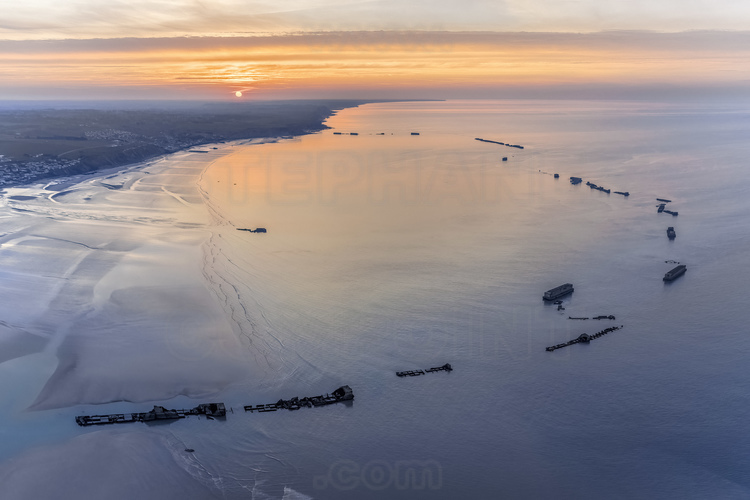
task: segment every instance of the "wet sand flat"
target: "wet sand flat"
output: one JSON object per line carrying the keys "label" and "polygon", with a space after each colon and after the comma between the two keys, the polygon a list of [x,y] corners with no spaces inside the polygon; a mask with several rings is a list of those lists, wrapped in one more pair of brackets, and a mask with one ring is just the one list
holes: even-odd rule
{"label": "wet sand flat", "polygon": [[0,239],[2,291],[0,346],[6,360],[46,350],[56,354],[59,365],[30,408],[41,409],[65,407],[79,404],[166,399],[179,395],[198,396],[212,394],[244,375],[241,358],[227,359],[226,352],[236,351],[239,343],[215,293],[207,284],[206,242],[210,239],[212,219],[196,186],[196,179],[209,163],[232,150],[229,146],[208,154],[178,153],[143,166],[67,184],[64,192],[45,189],[42,185],[9,189],[0,211],[5,230]]}

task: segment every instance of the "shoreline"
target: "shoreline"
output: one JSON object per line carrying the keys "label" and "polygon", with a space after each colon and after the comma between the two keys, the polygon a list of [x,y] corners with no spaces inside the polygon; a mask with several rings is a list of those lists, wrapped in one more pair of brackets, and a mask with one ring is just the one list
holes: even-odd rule
{"label": "shoreline", "polygon": [[[125,195],[136,187],[140,189],[145,186],[185,206],[195,206],[197,201],[206,212],[216,211],[199,185],[203,176],[215,161],[224,156],[233,154],[232,149],[238,146],[267,144],[293,139],[330,129],[324,122],[343,109],[360,106],[366,102],[357,102],[347,106],[340,106],[329,110],[316,126],[293,135],[276,135],[272,133],[261,136],[245,137],[229,141],[207,142],[192,144],[178,151],[161,154],[145,160],[74,175],[56,176],[16,185],[3,187],[0,191],[0,206],[16,215],[31,214],[40,209],[49,214],[47,218],[56,219],[56,208],[66,209],[70,207],[57,207],[62,202],[64,206],[77,191],[97,190],[106,197]],[[195,397],[213,393],[217,390],[181,390],[169,394],[155,393],[137,395],[105,397],[91,395],[70,399],[56,396],[55,381],[70,374],[76,365],[65,361],[65,341],[81,333],[70,334],[71,325],[48,324],[41,335],[31,327],[23,333],[31,343],[15,350],[6,357],[10,360],[45,352],[58,359],[57,367],[27,409],[31,411],[70,408],[87,404],[104,405],[125,401],[133,403],[164,401],[179,396]],[[196,149],[206,150],[208,158],[200,158],[201,167],[190,174],[187,184],[196,190],[198,197],[180,196],[168,180],[160,178],[171,168],[169,164],[174,163],[177,168]],[[184,221],[182,229],[208,231],[210,236],[201,237],[194,244],[205,252],[210,251],[203,248],[221,232],[211,227],[220,220],[229,221],[224,215],[214,213],[210,218],[215,221],[199,223]],[[212,302],[220,305],[222,292],[213,288],[214,284],[208,275],[213,273],[198,265],[203,286],[214,296]],[[63,245],[70,245],[67,241],[96,252],[100,247],[84,242],[90,235],[82,234],[62,238]],[[12,230],[0,236],[0,246],[17,236]],[[81,199],[75,200],[73,206],[77,206],[84,199],[87,203],[94,195],[89,194]],[[235,330],[236,338],[247,334],[239,324]],[[75,259],[74,267],[91,256],[81,255]],[[21,344],[14,327],[10,341]],[[225,315],[230,322],[234,321],[229,306],[225,310]],[[166,222],[162,220],[148,226],[152,230]],[[44,231],[35,231],[41,235],[33,237],[44,241]],[[0,334],[0,346],[9,341]],[[76,270],[72,268],[64,274],[71,274],[74,279]],[[124,221],[111,218],[115,226]],[[42,310],[38,313],[43,316],[50,312]],[[103,387],[95,392],[100,393],[107,388]],[[60,220],[67,220],[67,214]]]}
{"label": "shoreline", "polygon": [[236,103],[184,103],[174,108],[152,107],[145,109],[124,109],[114,113],[99,109],[54,109],[43,112],[36,109],[18,110],[11,112],[0,109],[0,135],[15,137],[0,144],[0,190],[42,182],[61,177],[91,174],[100,171],[154,161],[160,157],[212,144],[277,137],[298,137],[328,129],[324,122],[340,110],[382,100],[328,100],[273,101]]}
{"label": "shoreline", "polygon": [[[164,320],[188,336],[189,342],[160,344],[171,332],[161,332],[132,311],[161,311],[184,301],[179,293],[213,274],[196,272],[165,290],[151,285],[172,281],[175,256],[184,255],[185,266],[209,266],[228,278],[217,289],[247,305],[257,324],[247,325],[257,357],[280,354],[285,364],[272,367],[265,378],[247,377],[206,402],[224,402],[228,409],[348,385],[359,395],[353,407],[337,405],[313,411],[236,415],[221,423],[185,419],[170,425],[82,429],[74,425],[73,415],[148,411],[156,403],[171,409],[193,407],[186,396],[151,404],[119,403],[4,415],[15,457],[0,464],[0,476],[12,496],[45,498],[79,494],[87,484],[103,484],[127,497],[140,494],[139,484],[167,497],[179,487],[195,488],[179,468],[206,482],[217,497],[287,496],[286,485],[303,495],[319,497],[342,495],[333,479],[343,466],[350,472],[379,468],[398,479],[398,463],[421,464],[442,482],[431,496],[553,496],[561,490],[599,497],[614,487],[629,493],[715,491],[737,496],[741,488],[712,473],[743,457],[741,442],[715,459],[716,444],[735,437],[747,404],[736,395],[748,378],[740,355],[749,341],[731,305],[741,280],[744,231],[733,229],[750,208],[737,183],[743,171],[745,121],[717,133],[733,135],[707,149],[703,141],[706,124],[720,124],[698,116],[677,143],[668,144],[673,116],[644,110],[623,128],[608,128],[587,110],[577,132],[591,132],[591,144],[568,140],[571,110],[551,108],[525,122],[499,106],[484,118],[473,111],[480,106],[466,106],[454,122],[442,120],[419,140],[419,162],[414,161],[414,139],[392,140],[390,156],[370,154],[385,138],[337,139],[328,131],[299,141],[260,148],[239,147],[206,168],[216,154],[185,154],[103,182],[123,188],[100,187],[54,196],[63,206],[44,199],[16,204],[37,213],[3,220],[16,235],[0,238],[8,277],[0,282],[7,290],[21,251],[38,250],[36,274],[49,274],[47,259],[61,257],[58,268],[76,271],[44,283],[23,281],[32,292],[43,293],[44,284],[98,278],[92,300],[59,304],[54,320],[73,303],[81,317],[69,319],[66,343],[85,326],[101,324],[105,349],[84,350],[93,336],[79,337],[76,370],[93,373],[89,360],[104,352],[116,378],[103,370],[101,385],[130,383],[135,370],[120,373],[121,355],[152,377],[151,364],[173,365],[179,390],[216,370],[197,356],[232,361],[228,327],[204,344],[192,301]],[[282,156],[278,164],[308,170],[306,151],[317,151],[326,160],[371,158],[373,178],[329,174],[309,192],[339,194],[287,206],[276,202],[263,218],[263,190],[286,185],[263,182],[271,167],[262,158]],[[585,178],[631,179],[688,207],[679,247],[667,241],[649,195],[632,195],[629,202],[599,193],[581,198],[581,190],[536,172],[544,158]],[[465,165],[465,177],[434,177],[454,198],[432,204],[406,204],[398,191],[378,205],[352,196],[354,182],[335,192],[345,181],[375,178],[374,186],[411,186],[392,174],[399,165],[410,174],[426,163],[449,173]],[[502,165],[494,148],[477,148],[472,136],[493,137],[499,123],[526,128],[521,144],[552,142],[536,156]],[[630,322],[628,330],[597,343],[549,353],[544,348],[576,337],[587,326],[567,319],[606,312]],[[270,238],[253,236],[208,218],[190,186],[199,172],[207,172],[204,185],[219,209],[238,227],[268,226]],[[564,312],[540,306],[539,292],[570,279],[578,289]],[[665,287],[661,281],[665,259],[703,263],[682,285]],[[25,357],[7,377],[11,394],[35,393],[27,375],[37,369]],[[396,377],[395,370],[446,363],[456,368],[452,373],[411,379]],[[356,495],[377,497],[397,491],[393,481],[373,493],[365,475],[349,474]],[[667,143],[667,150],[630,159],[627,152],[642,134],[653,135],[651,146]],[[362,131],[361,121],[379,117],[364,107],[329,123]],[[483,186],[497,186],[498,196],[462,201],[473,185],[454,180],[483,180]],[[457,147],[441,139],[460,125],[472,127],[479,129]],[[124,474],[99,480],[114,455]],[[325,154],[325,141],[332,151],[344,142],[357,154]],[[721,341],[704,348],[707,330],[719,330]],[[207,233],[225,254],[207,252]],[[434,112],[420,114],[425,128],[436,121]],[[243,359],[260,373],[264,359]],[[724,371],[684,369],[702,365],[725,367]],[[19,310],[26,298],[5,295]],[[702,461],[676,459],[674,450]],[[705,167],[727,159],[725,170]],[[85,396],[92,386],[72,383]],[[264,344],[275,333],[282,345]],[[85,303],[111,308],[85,310]],[[705,421],[718,422],[707,435]],[[617,456],[614,463],[591,458]],[[139,355],[157,353],[142,364]],[[85,265],[73,268],[77,255]]]}
{"label": "shoreline", "polygon": [[[63,345],[76,334],[70,325],[53,325],[46,321],[41,332],[31,320],[27,323],[12,321],[0,328],[0,346],[6,356],[0,362],[3,368],[22,377],[16,389],[7,395],[12,403],[1,415],[4,421],[11,424],[21,434],[33,432],[38,422],[47,422],[50,426],[43,441],[49,443],[63,443],[80,436],[77,429],[70,430],[65,427],[72,415],[92,410],[86,407],[111,408],[116,412],[120,408],[145,407],[150,404],[164,404],[169,401],[194,400],[211,396],[245,380],[243,376],[229,378],[218,387],[199,387],[194,391],[181,389],[127,396],[117,389],[111,397],[90,399],[86,394],[70,399],[56,397],[59,387],[76,367],[78,355]],[[165,154],[151,160],[97,171],[92,173],[61,177],[14,187],[0,191],[0,213],[16,205],[21,210],[27,210],[23,205],[45,206],[54,208],[55,197],[70,197],[70,192],[92,185],[100,185],[109,178],[138,176],[133,184],[150,177],[165,175],[169,162],[181,163],[181,159],[191,154],[186,150]],[[233,154],[236,147],[274,143],[295,137],[281,136],[270,136],[262,138],[241,139],[224,143],[209,143],[204,146],[219,146],[212,158],[201,158],[208,155],[196,155],[205,165],[190,174],[185,183],[199,191],[200,178],[219,158]],[[211,238],[219,233],[212,223],[204,223],[193,226],[176,229],[181,232],[201,235],[190,245],[200,253],[194,255],[192,270],[206,291],[212,287],[201,263],[206,263],[205,247]],[[201,340],[194,335],[185,342],[168,340],[165,353],[185,364],[199,362],[208,355],[200,349],[211,351],[212,340]],[[235,352],[239,346],[234,344],[235,334],[230,338],[219,339],[219,364],[237,362],[236,354],[227,359],[227,352]],[[157,177],[160,189],[153,191],[159,196],[177,201],[179,197],[172,192],[173,186]],[[0,249],[17,236],[12,227],[0,235]],[[4,454],[4,458],[30,453],[27,446],[12,446],[13,452]],[[79,379],[68,392],[72,395],[85,390],[88,381]],[[89,243],[73,234],[69,239],[82,245],[97,248]],[[27,377],[27,366],[34,366],[42,370],[33,377]],[[168,382],[176,387],[187,382],[182,376]],[[216,290],[210,290],[211,302],[220,305]],[[120,190],[108,191],[100,189],[102,193],[119,196],[126,193]],[[136,353],[136,358],[126,355],[116,356],[139,364]],[[75,280],[75,269],[66,273],[66,280]],[[208,212],[208,206],[200,195],[201,207]],[[44,231],[33,229],[41,239],[45,237]],[[53,331],[60,328],[66,331],[62,337]],[[197,373],[211,372],[211,368],[206,366]],[[99,370],[101,374],[117,368],[110,367]],[[122,223],[113,221],[112,227],[116,229]],[[149,232],[159,232],[160,224]],[[221,315],[228,320],[227,310]],[[4,269],[0,265],[0,275],[4,275]],[[27,336],[28,343],[18,335]],[[19,199],[14,199],[16,193],[20,193]],[[97,341],[96,335],[88,340]],[[32,282],[28,288],[36,289]],[[41,316],[50,311],[40,311]],[[19,420],[19,415],[28,415]],[[63,427],[57,428],[58,421]]]}
{"label": "shoreline", "polygon": [[[197,181],[217,158],[232,153],[233,146],[252,143],[244,139],[225,145],[207,158],[184,151],[147,162],[100,171],[94,175],[82,175],[10,189],[3,194],[3,207],[11,222],[0,241],[4,248],[15,249],[21,262],[12,268],[0,268],[0,273],[11,277],[11,293],[23,294],[21,286],[34,296],[27,309],[11,317],[0,336],[0,346],[16,346],[8,360],[45,352],[57,357],[58,364],[27,410],[43,410],[128,401],[135,403],[167,400],[182,395],[193,397],[210,395],[245,377],[238,358],[226,360],[226,353],[240,347],[222,307],[207,278],[205,247],[213,232],[206,204],[198,193]],[[40,269],[37,252],[54,257]],[[142,352],[146,344],[152,352]]]}

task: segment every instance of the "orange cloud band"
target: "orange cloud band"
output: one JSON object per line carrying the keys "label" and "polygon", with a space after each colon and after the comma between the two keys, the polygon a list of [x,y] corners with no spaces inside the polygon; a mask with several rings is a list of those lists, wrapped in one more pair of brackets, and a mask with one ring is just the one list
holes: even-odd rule
{"label": "orange cloud band", "polygon": [[1,87],[44,85],[91,87],[160,87],[207,93],[253,88],[269,90],[295,88],[347,87],[351,88],[488,86],[606,84],[671,84],[689,82],[696,85],[737,84],[750,79],[750,45],[747,33],[728,34],[722,33],[682,34],[625,33],[582,35],[553,34],[420,33],[329,33],[264,37],[77,40],[51,42],[0,42]]}

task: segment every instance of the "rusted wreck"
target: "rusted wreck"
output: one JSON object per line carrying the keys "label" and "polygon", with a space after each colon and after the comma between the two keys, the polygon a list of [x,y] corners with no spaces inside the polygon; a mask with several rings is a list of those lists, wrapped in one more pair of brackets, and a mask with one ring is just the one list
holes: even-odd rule
{"label": "rusted wreck", "polygon": [[439,367],[435,367],[424,370],[416,370],[402,371],[396,372],[396,375],[400,377],[411,376],[416,376],[423,375],[427,373],[431,373],[441,371],[451,372],[453,369],[449,362]]}
{"label": "rusted wreck", "polygon": [[210,419],[222,417],[226,417],[226,409],[224,403],[208,403],[201,404],[192,409],[168,409],[162,406],[155,406],[150,412],[134,413],[126,413],[105,415],[75,416],[76,423],[80,426],[102,425],[107,424],[139,422],[149,422],[181,419],[191,415],[203,415]]}
{"label": "rusted wreck", "polygon": [[316,407],[339,403],[345,403],[354,399],[353,391],[348,384],[337,389],[330,394],[302,398],[296,397],[287,400],[281,399],[275,403],[270,404],[248,405],[243,407],[246,412],[270,412],[283,409],[292,410],[298,410],[303,407]]}

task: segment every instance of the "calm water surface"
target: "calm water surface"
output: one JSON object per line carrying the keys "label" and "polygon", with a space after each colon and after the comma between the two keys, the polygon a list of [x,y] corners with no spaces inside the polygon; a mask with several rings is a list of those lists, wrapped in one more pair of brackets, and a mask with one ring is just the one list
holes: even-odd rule
{"label": "calm water surface", "polygon": [[[396,498],[673,498],[740,497],[750,495],[746,457],[750,454],[749,313],[742,302],[750,277],[750,209],[747,159],[750,155],[750,110],[731,107],[649,103],[504,101],[452,101],[372,104],[339,112],[322,133],[272,144],[243,146],[206,169],[199,183],[215,219],[206,270],[253,359],[252,376],[217,397],[233,407],[329,392],[346,383],[355,390],[354,405],[261,414],[236,414],[216,426],[189,420],[153,430],[197,450],[184,467],[225,498]],[[624,328],[594,341],[549,353],[544,347],[616,325]],[[541,301],[543,291],[568,281],[576,287],[561,311]],[[394,371],[440,366],[448,361],[455,371],[412,378],[396,378]],[[689,266],[686,275],[667,285],[661,279],[673,259]],[[678,217],[656,213],[656,197],[671,199]],[[566,318],[613,314],[617,321],[575,321]],[[473,140],[478,137],[524,146],[523,150]],[[268,234],[251,234],[236,228],[268,227]],[[588,188],[586,180],[613,190],[611,195]],[[167,406],[184,407],[195,402],[179,397]],[[666,227],[674,225],[678,238],[668,241]],[[583,176],[584,184],[571,186],[568,177]]]}
{"label": "calm water surface", "polygon": [[[317,498],[430,498],[565,497],[573,498],[669,496],[700,498],[712,493],[749,494],[745,457],[750,448],[750,435],[742,424],[748,414],[747,313],[740,300],[748,279],[748,179],[745,174],[750,114],[730,108],[634,103],[510,102],[381,103],[343,111],[329,121],[332,130],[298,140],[246,148],[210,167],[201,184],[230,227],[268,227],[268,235],[224,232],[227,247],[247,249],[230,257],[238,268],[226,270],[227,280],[238,279],[258,320],[252,332],[265,357],[258,361],[257,380],[247,385],[247,397],[257,403],[283,396],[315,394],[349,383],[357,396],[353,406],[285,414],[252,415],[238,421],[248,442],[235,443],[247,469],[261,459],[266,491],[283,484]],[[543,348],[614,324],[626,327],[592,343],[549,353]],[[560,311],[541,302],[542,292],[567,281],[577,288]],[[393,371],[442,365],[450,361],[456,371],[411,379],[397,379]],[[569,184],[571,174],[614,190],[631,192],[628,198]],[[662,283],[670,259],[686,263],[689,272],[673,284]],[[656,197],[669,198],[679,217],[656,213]],[[568,320],[568,318],[615,314],[616,322]],[[523,150],[475,141],[475,136],[525,146]],[[666,226],[676,227],[676,241],[666,239]],[[423,482],[403,472],[411,466]],[[218,462],[215,474],[233,466]]]}

